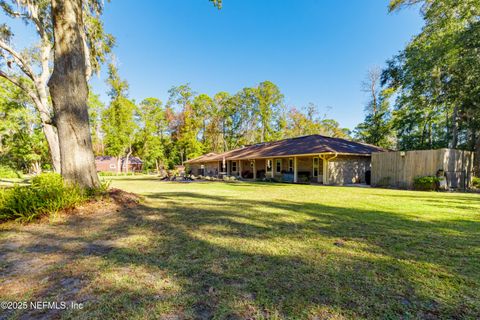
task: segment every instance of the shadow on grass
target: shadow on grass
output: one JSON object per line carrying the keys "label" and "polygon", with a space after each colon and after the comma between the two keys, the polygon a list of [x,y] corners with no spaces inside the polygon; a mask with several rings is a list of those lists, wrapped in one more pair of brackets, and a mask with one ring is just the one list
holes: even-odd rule
{"label": "shadow on grass", "polygon": [[[185,192],[150,193],[148,202],[136,208],[120,210],[116,219],[90,235],[86,224],[70,237],[57,232],[45,233],[28,230],[35,241],[21,249],[28,253],[56,252],[62,255],[61,265],[92,257],[98,258],[111,268],[146,268],[155,277],[173,278],[180,285],[180,292],[173,297],[147,287],[110,287],[99,293],[100,297],[90,301],[84,311],[68,313],[71,317],[91,316],[107,318],[115,314],[122,317],[143,315],[147,318],[157,318],[155,306],[159,301],[170,300],[179,307],[173,312],[180,318],[210,319],[214,317],[230,319],[285,317],[289,319],[315,316],[326,318],[337,315],[353,318],[475,318],[480,316],[479,296],[480,222],[466,220],[420,221],[390,212],[333,207],[315,203],[277,202],[245,200],[235,201],[228,197]],[[148,244],[129,247],[116,247],[115,240],[140,234],[148,238]],[[57,276],[59,280],[35,296],[45,297],[65,279],[83,277],[58,270]],[[95,280],[95,272],[80,281],[79,287]],[[159,209],[155,207],[155,200],[167,205]],[[302,219],[292,221],[291,215],[302,215]],[[77,297],[75,292],[68,299]]]}

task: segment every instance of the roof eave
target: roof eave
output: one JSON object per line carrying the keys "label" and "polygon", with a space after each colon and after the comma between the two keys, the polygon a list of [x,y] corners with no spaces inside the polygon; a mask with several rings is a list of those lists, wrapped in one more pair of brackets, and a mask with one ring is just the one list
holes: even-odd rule
{"label": "roof eave", "polygon": [[[299,157],[317,156],[321,154],[328,155],[345,155],[356,156],[371,157],[371,153],[356,153],[336,152],[331,151],[327,152],[314,153],[302,154],[298,154],[278,155],[258,157],[225,157],[225,160],[232,161],[248,160],[261,159],[284,158]],[[190,160],[185,162],[185,164],[197,164],[223,161],[219,159],[205,160],[198,159],[200,160]]]}

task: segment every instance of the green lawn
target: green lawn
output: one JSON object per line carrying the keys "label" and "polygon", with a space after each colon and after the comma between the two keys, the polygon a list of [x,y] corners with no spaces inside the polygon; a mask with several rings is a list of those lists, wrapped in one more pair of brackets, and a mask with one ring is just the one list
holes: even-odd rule
{"label": "green lawn", "polygon": [[[411,319],[480,318],[480,196],[476,194],[427,193],[379,189],[276,184],[224,183],[169,183],[146,177],[113,178],[112,186],[145,195],[139,208],[116,210],[71,217],[61,221],[23,226],[11,222],[0,226],[0,300],[38,299],[43,300],[65,299],[84,302],[84,310],[57,313],[65,318],[118,319],[296,319]],[[34,276],[27,273],[36,266],[40,269]],[[22,312],[10,313],[11,317],[21,316]]]}

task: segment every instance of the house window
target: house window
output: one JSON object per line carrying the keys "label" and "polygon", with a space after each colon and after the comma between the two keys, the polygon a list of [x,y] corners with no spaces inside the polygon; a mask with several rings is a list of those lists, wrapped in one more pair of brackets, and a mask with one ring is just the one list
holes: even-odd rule
{"label": "house window", "polygon": [[281,159],[276,159],[276,173],[281,173],[281,169],[282,161]]}
{"label": "house window", "polygon": [[315,158],[313,158],[313,177],[318,177],[319,171],[319,158],[317,157]]}
{"label": "house window", "polygon": [[272,172],[272,160],[270,159],[269,158],[266,162],[266,171],[268,172]]}
{"label": "house window", "polygon": [[293,172],[294,162],[292,158],[291,157],[288,161],[289,167],[289,172]]}
{"label": "house window", "polygon": [[109,167],[111,169],[115,169],[116,167],[116,165],[114,164],[110,164]]}
{"label": "house window", "polygon": [[232,161],[231,165],[232,163],[232,172],[236,172],[237,170],[237,162],[236,161]]}

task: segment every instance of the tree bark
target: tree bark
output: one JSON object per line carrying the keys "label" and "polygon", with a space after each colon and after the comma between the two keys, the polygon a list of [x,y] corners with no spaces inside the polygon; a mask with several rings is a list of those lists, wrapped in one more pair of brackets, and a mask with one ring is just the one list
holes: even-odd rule
{"label": "tree bark", "polygon": [[475,151],[474,170],[474,174],[479,177],[480,177],[480,134],[478,134],[475,144]]}
{"label": "tree bark", "polygon": [[52,163],[54,172],[61,173],[61,162],[59,142],[57,133],[55,128],[53,125],[44,123],[43,126],[43,131],[46,138],[50,153]]}
{"label": "tree bark", "polygon": [[121,155],[120,155],[118,156],[117,157],[117,170],[116,174],[119,175],[122,171],[122,164],[123,166]]}
{"label": "tree bark", "polygon": [[126,167],[125,171],[126,173],[127,176],[129,172],[129,159],[132,153],[132,151],[131,147],[130,147],[125,159]]}
{"label": "tree bark", "polygon": [[90,133],[87,104],[88,94],[88,87],[86,77],[86,62],[83,40],[82,0],[52,0],[52,16],[55,42],[54,51],[54,68],[53,73],[48,83],[53,104],[55,122],[57,129],[59,141],[61,162],[61,173],[65,180],[86,188],[97,188],[100,184],[96,169]]}
{"label": "tree bark", "polygon": [[457,148],[458,140],[458,106],[455,106],[453,111],[452,118],[452,139],[450,144],[450,148],[455,149]]}

